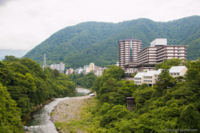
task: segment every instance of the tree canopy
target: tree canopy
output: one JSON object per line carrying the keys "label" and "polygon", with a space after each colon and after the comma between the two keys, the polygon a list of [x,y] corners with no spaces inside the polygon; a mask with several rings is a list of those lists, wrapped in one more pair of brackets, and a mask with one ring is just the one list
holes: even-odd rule
{"label": "tree canopy", "polygon": [[71,74],[70,73],[69,78],[73,81],[78,85],[82,87],[88,88],[88,89],[92,87],[94,83],[95,79],[96,81],[97,76],[92,72],[89,73],[85,75],[82,74],[84,73],[78,74]]}
{"label": "tree canopy", "polygon": [[0,62],[0,104],[0,131],[15,132],[17,133],[21,131],[22,125],[22,120],[23,122],[32,110],[33,112],[33,107],[42,104],[47,100],[54,97],[59,97],[72,95],[75,91],[76,83],[72,82],[69,77],[63,74],[61,74],[56,70],[45,68],[44,72],[38,63],[28,58],[19,59],[12,56],[6,56],[4,60]]}
{"label": "tree canopy", "polygon": [[[161,73],[158,78],[158,80],[154,86],[150,88],[147,84],[143,84],[140,86],[134,84],[134,81],[127,81],[121,79],[123,71],[120,67],[112,67],[104,72],[104,74],[96,79],[93,88],[97,93],[97,97],[98,103],[97,105],[88,109],[91,114],[88,118],[92,118],[92,123],[95,123],[97,125],[92,125],[86,130],[91,132],[94,128],[98,132],[125,132],[129,133],[136,132],[167,132],[173,129],[179,132],[187,132],[188,130],[198,132],[200,131],[200,81],[200,59],[192,62],[187,62],[188,70],[185,76],[181,81],[169,75],[169,66],[174,64],[178,65],[185,62],[185,61],[172,59],[159,65],[159,68],[163,69]],[[127,97],[135,97],[135,105],[132,112],[127,109],[125,99]]]}

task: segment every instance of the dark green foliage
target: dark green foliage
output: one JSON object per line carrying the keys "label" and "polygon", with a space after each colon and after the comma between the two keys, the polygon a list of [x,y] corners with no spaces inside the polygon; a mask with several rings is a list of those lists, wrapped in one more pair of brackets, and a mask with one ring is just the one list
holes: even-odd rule
{"label": "dark green foliage", "polygon": [[195,60],[200,57],[199,53],[200,55],[200,50],[199,52],[200,48],[200,38],[195,39],[197,38],[194,39],[196,40],[192,40],[188,45],[187,49],[188,53],[187,54],[189,60]]}
{"label": "dark green foliage", "polygon": [[17,106],[16,102],[15,101],[11,99],[9,92],[8,92],[6,87],[4,87],[0,82],[0,133],[22,133],[22,128],[20,114],[21,116],[20,110]]}
{"label": "dark green foliage", "polygon": [[156,84],[154,87],[157,91],[155,92],[160,96],[164,95],[166,89],[171,88],[175,86],[175,79],[169,74],[169,70],[167,69],[163,69],[161,73],[159,74],[157,83]]}
{"label": "dark green foliage", "polygon": [[178,123],[179,121],[179,125],[178,125],[180,129],[200,129],[200,114],[196,108],[195,108],[193,104],[191,104],[187,106],[182,110]]}
{"label": "dark green foliage", "polygon": [[[2,107],[0,107],[0,121],[2,121],[0,124],[0,132],[3,131],[10,130],[10,132],[20,132],[22,126],[20,121],[25,119],[33,109],[33,107],[42,104],[47,100],[53,97],[60,97],[70,95],[72,95],[75,91],[76,84],[72,81],[65,75],[60,73],[56,70],[52,70],[47,68],[43,71],[38,63],[28,58],[19,59],[12,56],[6,56],[4,61],[0,61],[0,87],[1,91],[0,96],[1,100],[0,100]],[[3,111],[7,110],[8,114],[5,114],[5,112],[1,112],[3,108]],[[8,118],[2,118],[6,116]],[[9,114],[11,112],[12,115]]]}
{"label": "dark green foliage", "polygon": [[156,70],[161,69],[169,69],[173,66],[186,66],[188,69],[190,66],[191,61],[189,61],[184,59],[174,58],[173,58],[169,60],[165,60],[161,63],[155,65],[155,69],[158,69]]}
{"label": "dark green foliage", "polygon": [[91,88],[93,86],[95,79],[96,81],[97,76],[93,74],[95,73],[91,72],[85,75],[81,74],[83,73],[79,74],[70,74],[69,78],[76,83],[76,84],[86,88]]}
{"label": "dark green foliage", "polygon": [[25,56],[31,58],[36,61],[42,65],[43,61],[43,54],[46,53],[47,59],[47,64],[55,63],[59,61],[65,62],[66,67],[71,67],[76,68],[92,62],[99,66],[111,65],[118,61],[118,41],[121,39],[125,39],[132,36],[134,38],[142,40],[142,46],[143,48],[150,45],[150,42],[157,38],[168,38],[168,45],[187,45],[187,58],[190,60],[195,60],[199,57],[200,49],[200,16],[192,16],[168,22],[155,22],[151,20],[147,19],[139,19],[128,21],[121,22],[116,24],[112,23],[92,22],[86,22],[73,26],[67,27],[55,33],[39,45],[27,53]]}
{"label": "dark green foliage", "polygon": [[[172,59],[172,60],[160,64],[159,68],[163,68],[163,70],[159,76],[158,81],[153,87],[149,87],[147,84],[143,84],[140,86],[135,85],[132,81],[127,81],[121,80],[114,74],[115,68],[111,68],[106,71],[102,76],[97,78],[94,84],[93,88],[97,93],[97,98],[99,99],[99,103],[96,108],[96,112],[93,112],[93,119],[100,121],[99,126],[95,128],[100,132],[115,132],[138,133],[142,132],[146,133],[163,132],[167,132],[173,129],[173,130],[178,131],[187,132],[187,130],[199,132],[200,130],[200,64],[200,60],[192,62],[177,60]],[[169,75],[168,67],[175,64],[179,65],[181,63],[186,63],[189,67],[187,73],[184,78],[174,78]],[[132,112],[127,110],[125,104],[125,97],[129,97],[132,96],[135,98],[135,105]]]}

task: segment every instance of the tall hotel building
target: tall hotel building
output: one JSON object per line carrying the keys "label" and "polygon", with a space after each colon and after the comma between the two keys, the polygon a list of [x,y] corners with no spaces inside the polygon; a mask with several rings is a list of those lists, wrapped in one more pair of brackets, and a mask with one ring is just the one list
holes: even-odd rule
{"label": "tall hotel building", "polygon": [[128,38],[124,40],[120,40],[118,43],[119,47],[119,66],[121,66],[126,72],[126,69],[127,65],[133,64],[131,65],[137,65],[138,61],[138,52],[140,52],[142,48],[142,41],[140,40],[135,39],[131,38]]}
{"label": "tall hotel building", "polygon": [[[167,45],[167,39],[165,38],[157,38],[150,43],[150,47],[147,47],[142,50],[141,49],[141,42],[140,40],[130,39],[126,39],[122,41],[119,41],[119,66],[121,66],[125,71],[125,73],[130,74],[134,73],[136,71],[141,71],[154,69],[154,66],[159,63],[160,63],[164,60],[175,58],[186,59],[187,55],[186,54],[186,46],[182,45]],[[133,44],[133,40],[135,40],[135,41]],[[131,54],[131,51],[135,51],[133,52]],[[131,48],[132,46],[132,50]],[[132,57],[132,61],[131,59]]]}

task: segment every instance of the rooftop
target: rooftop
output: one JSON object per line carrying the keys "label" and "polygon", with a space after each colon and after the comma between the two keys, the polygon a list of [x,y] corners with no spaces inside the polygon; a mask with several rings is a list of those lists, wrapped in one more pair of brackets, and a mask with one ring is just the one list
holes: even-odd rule
{"label": "rooftop", "polygon": [[147,72],[138,72],[135,76],[134,78],[139,78],[143,77],[146,73]]}
{"label": "rooftop", "polygon": [[122,40],[119,41],[130,41],[130,40],[134,41],[138,41],[142,42],[142,41],[138,39],[134,39],[133,37],[127,37],[126,39]]}
{"label": "rooftop", "polygon": [[186,69],[186,66],[175,66],[171,67],[172,68],[168,71],[171,73],[177,72],[181,72],[185,67]]}
{"label": "rooftop", "polygon": [[162,69],[158,69],[158,70],[155,74],[155,75],[159,75],[161,73]]}
{"label": "rooftop", "polygon": [[143,76],[152,76],[158,71],[149,71]]}

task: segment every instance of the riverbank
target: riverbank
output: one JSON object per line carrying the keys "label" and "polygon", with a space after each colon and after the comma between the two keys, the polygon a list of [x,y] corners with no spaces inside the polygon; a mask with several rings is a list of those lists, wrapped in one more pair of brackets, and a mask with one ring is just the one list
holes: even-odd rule
{"label": "riverbank", "polygon": [[[72,124],[73,122],[78,121],[80,122],[84,115],[86,115],[87,113],[84,112],[84,108],[85,107],[89,105],[94,99],[87,95],[87,96],[74,97],[66,100],[59,103],[51,113],[51,119],[55,125],[58,131],[62,133],[67,133],[71,131],[75,131],[77,133],[84,133],[80,128],[79,126],[78,128],[78,123],[76,124]],[[83,115],[83,112],[85,113]]]}
{"label": "riverbank", "polygon": [[52,98],[45,101],[45,102],[33,107],[32,108],[30,113],[28,114],[27,115],[23,120],[22,125],[24,126],[29,120],[34,119],[34,115],[32,115],[33,113],[40,109],[47,104],[48,104],[56,99],[54,98]]}
{"label": "riverbank", "polygon": [[81,108],[91,97],[87,95],[88,96],[83,96],[70,98],[66,100],[59,103],[51,113],[51,118],[54,123],[57,121],[62,121],[69,122],[70,119],[79,119],[80,111],[81,113]]}
{"label": "riverbank", "polygon": [[52,99],[54,101],[52,101],[48,104],[45,105],[40,109],[32,113],[32,114],[34,117],[34,119],[29,120],[24,127],[24,131],[30,132],[47,133],[59,133],[56,130],[55,124],[52,122],[51,117],[53,113],[52,111],[55,110],[55,109],[59,103],[68,99],[72,99],[78,96],[83,96],[89,93],[90,91],[90,90],[83,88],[76,88],[77,91],[76,92],[73,96],[73,97],[58,98]]}
{"label": "riverbank", "polygon": [[[24,126],[29,120],[34,119],[34,115],[33,114],[40,109],[46,105],[50,103],[51,103],[51,102],[56,100],[56,98],[51,98],[42,103],[36,106],[33,106],[30,113],[28,114],[27,115],[23,120],[22,125]],[[75,93],[77,93],[79,89],[77,91],[77,88],[73,95],[70,96],[75,96]],[[80,89],[82,89],[81,87]],[[69,95],[68,97],[70,97]]]}

